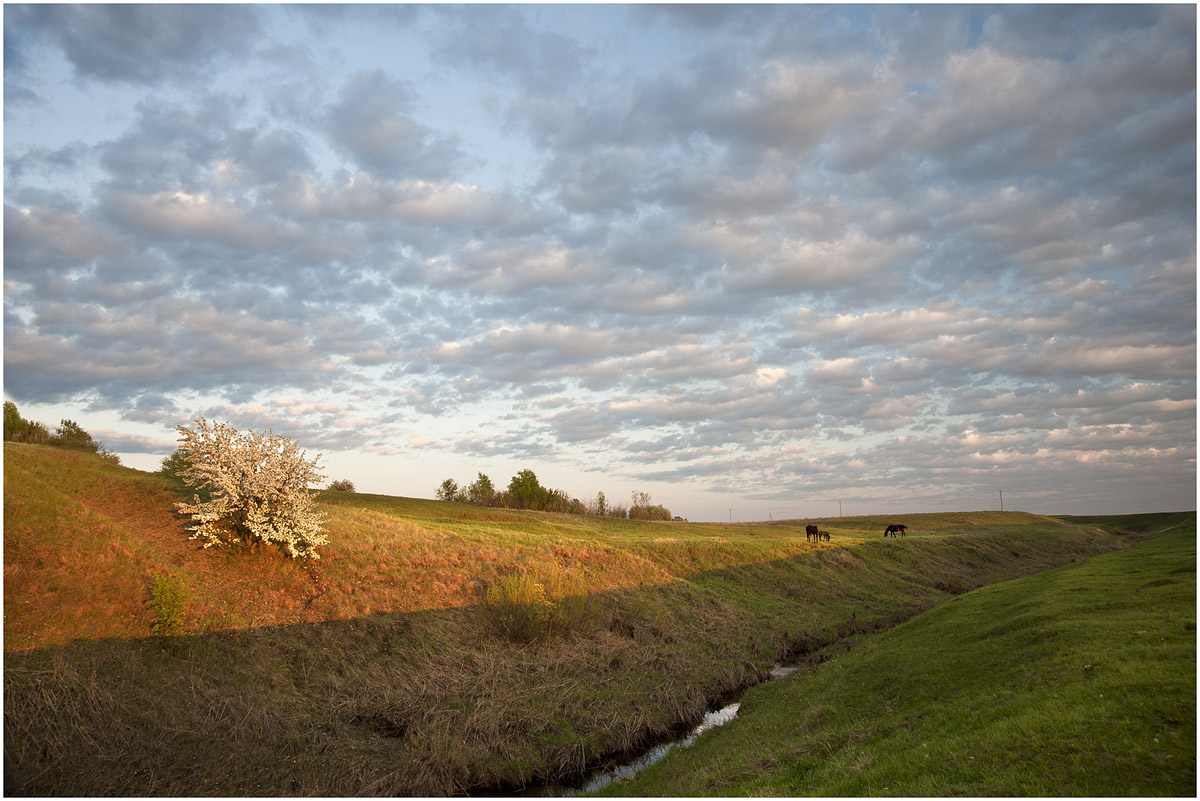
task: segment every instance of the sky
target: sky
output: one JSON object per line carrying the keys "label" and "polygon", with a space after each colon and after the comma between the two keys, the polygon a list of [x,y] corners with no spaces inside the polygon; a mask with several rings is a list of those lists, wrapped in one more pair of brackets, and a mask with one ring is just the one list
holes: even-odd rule
{"label": "sky", "polygon": [[578,499],[628,503],[635,491],[695,522],[1004,509],[1049,514],[1113,514],[1196,509],[1196,10],[1195,5],[593,5],[4,5],[4,395],[30,420],[75,420],[131,467],[154,471],[197,417],[295,438],[331,479],[350,479],[360,492],[431,498],[445,477],[466,485],[483,472],[501,489],[521,469]]}

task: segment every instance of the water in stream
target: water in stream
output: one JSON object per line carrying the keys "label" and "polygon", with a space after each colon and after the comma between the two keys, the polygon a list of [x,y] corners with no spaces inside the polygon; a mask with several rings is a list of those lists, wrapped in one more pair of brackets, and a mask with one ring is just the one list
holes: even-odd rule
{"label": "water in stream", "polygon": [[[540,787],[536,795],[561,797],[593,792],[615,781],[627,779],[661,759],[673,748],[685,748],[691,746],[703,732],[724,724],[735,718],[740,708],[740,703],[734,702],[714,711],[707,712],[700,723],[682,738],[656,746],[631,762],[615,767],[597,770],[582,787],[568,787],[560,785],[551,785]],[[789,676],[799,668],[793,666],[775,665],[770,671],[770,677],[774,679]]]}

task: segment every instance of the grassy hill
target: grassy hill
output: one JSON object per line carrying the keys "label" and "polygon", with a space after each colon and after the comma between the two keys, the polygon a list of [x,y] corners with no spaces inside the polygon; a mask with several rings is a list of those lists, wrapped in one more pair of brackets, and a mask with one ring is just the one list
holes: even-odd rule
{"label": "grassy hill", "polygon": [[[1156,532],[1013,513],[970,513],[848,518],[741,525],[658,523],[499,510],[375,495],[323,493],[330,542],[315,565],[289,559],[268,549],[233,554],[199,549],[172,507],[183,489],[172,479],[112,465],[87,454],[5,443],[5,791],[13,794],[100,795],[413,795],[498,790],[570,775],[606,756],[629,751],[695,721],[712,701],[761,680],[771,662],[893,626],[964,592],[1127,546]],[[166,576],[186,591],[181,638],[154,637],[150,586]],[[535,580],[541,596],[497,600],[487,588],[513,588],[516,575]],[[883,540],[881,531],[890,521],[909,524],[909,537]],[[832,533],[829,543],[806,542],[807,521]],[[523,616],[535,637],[513,636],[512,615]]]}
{"label": "grassy hill", "polygon": [[1107,797],[1196,795],[1196,544],[1194,514],[1189,521],[1147,515],[1135,520],[1096,520],[1102,524],[1158,528],[1164,535],[1129,549],[973,592],[921,615],[842,654],[774,683],[757,686],[743,696],[738,718],[685,750],[679,749],[629,781],[605,787],[604,795],[841,796]]}

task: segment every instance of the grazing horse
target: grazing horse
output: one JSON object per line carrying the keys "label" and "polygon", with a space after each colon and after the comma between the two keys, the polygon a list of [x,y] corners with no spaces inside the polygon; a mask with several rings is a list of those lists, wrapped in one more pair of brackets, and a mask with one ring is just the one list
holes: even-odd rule
{"label": "grazing horse", "polygon": [[906,526],[902,524],[892,524],[887,526],[884,533],[884,537],[886,537],[890,534],[894,537],[902,534],[906,537]]}
{"label": "grazing horse", "polygon": [[818,527],[810,524],[811,525],[806,525],[806,539],[811,542],[815,539],[819,539],[819,534]]}
{"label": "grazing horse", "polygon": [[825,541],[830,541],[830,534],[826,531],[818,531],[818,541],[824,540]]}

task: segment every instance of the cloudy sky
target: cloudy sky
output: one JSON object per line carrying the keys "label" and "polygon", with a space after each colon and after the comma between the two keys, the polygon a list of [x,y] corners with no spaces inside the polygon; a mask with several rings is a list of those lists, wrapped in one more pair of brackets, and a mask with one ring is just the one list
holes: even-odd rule
{"label": "cloudy sky", "polygon": [[693,521],[1000,508],[1047,513],[1117,513],[1196,508],[1196,6],[480,6],[4,5],[4,395],[33,420],[74,419],[132,466],[151,470],[175,447],[175,427],[199,416],[293,436],[336,478],[349,478],[363,491],[429,498],[447,476],[466,484],[482,471],[502,487],[521,468],[580,499],[627,500],[635,489]]}

